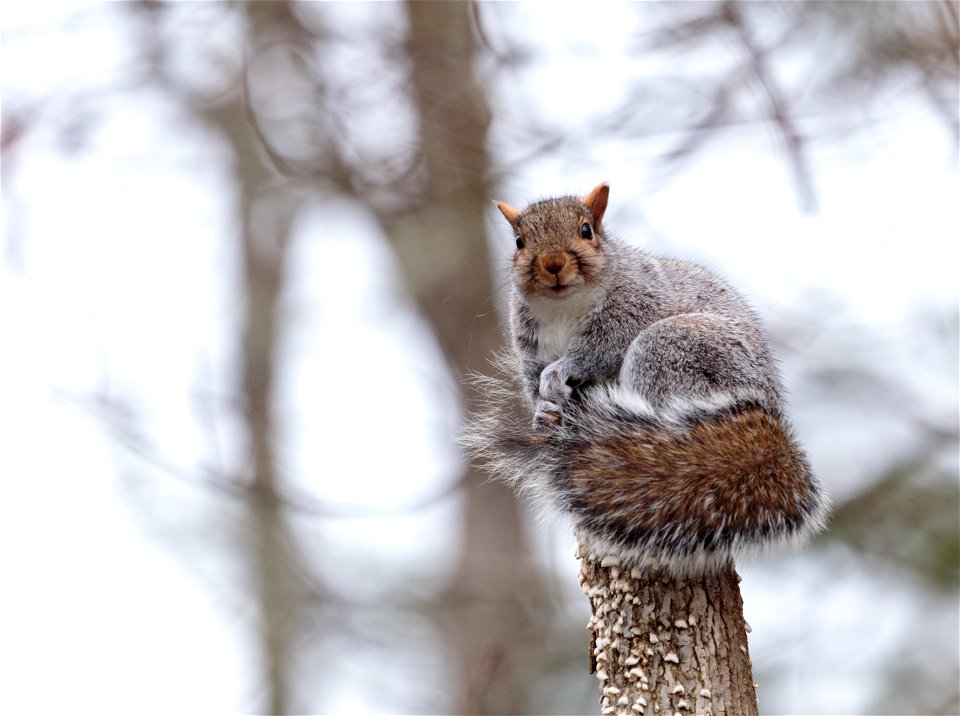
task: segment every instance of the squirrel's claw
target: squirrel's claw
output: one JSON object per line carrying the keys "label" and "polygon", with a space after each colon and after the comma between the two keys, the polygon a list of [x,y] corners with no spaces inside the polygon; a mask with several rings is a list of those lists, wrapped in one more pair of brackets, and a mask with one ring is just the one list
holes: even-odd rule
{"label": "squirrel's claw", "polygon": [[540,401],[546,401],[552,404],[562,405],[571,395],[572,389],[567,382],[570,376],[565,363],[562,359],[553,362],[543,370],[540,377],[539,394]]}
{"label": "squirrel's claw", "polygon": [[562,417],[562,412],[560,406],[553,402],[540,399],[536,403],[534,416],[532,426],[535,431],[543,431],[559,425]]}

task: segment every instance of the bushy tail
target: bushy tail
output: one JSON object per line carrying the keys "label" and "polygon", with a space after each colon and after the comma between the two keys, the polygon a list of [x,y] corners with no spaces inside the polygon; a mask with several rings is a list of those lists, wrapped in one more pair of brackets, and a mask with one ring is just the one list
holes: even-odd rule
{"label": "bushy tail", "polygon": [[[654,411],[639,394],[606,384],[585,389],[565,411],[560,426],[541,433],[530,428],[529,411],[518,408],[514,398],[520,391],[508,377],[475,379],[485,404],[467,425],[463,440],[470,453],[494,475],[571,516],[589,552],[614,555],[625,563],[684,572],[717,566],[745,552],[757,552],[805,538],[824,526],[827,499],[782,416],[767,409],[748,395],[720,395],[708,400],[678,401],[665,410]],[[516,375],[508,355],[498,357],[502,375]]]}

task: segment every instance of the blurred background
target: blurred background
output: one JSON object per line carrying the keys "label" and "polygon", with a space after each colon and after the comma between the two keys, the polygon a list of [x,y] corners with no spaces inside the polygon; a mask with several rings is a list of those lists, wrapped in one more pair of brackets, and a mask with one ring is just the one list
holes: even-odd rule
{"label": "blurred background", "polygon": [[502,486],[465,464],[454,438],[473,397],[460,380],[501,346],[511,234],[489,199],[515,204],[612,183],[607,226],[652,252],[698,260],[736,283],[762,314],[781,360],[798,433],[836,504],[830,530],[801,552],[740,568],[761,709],[766,714],[956,714],[958,710],[958,513],[958,6],[956,2],[729,2],[561,3],[57,2],[5,4],[2,31],[2,253],[0,257],[0,461],[4,594],[0,616],[0,712],[596,714],[597,684],[586,672],[588,603],[579,591],[569,526],[537,517]]}

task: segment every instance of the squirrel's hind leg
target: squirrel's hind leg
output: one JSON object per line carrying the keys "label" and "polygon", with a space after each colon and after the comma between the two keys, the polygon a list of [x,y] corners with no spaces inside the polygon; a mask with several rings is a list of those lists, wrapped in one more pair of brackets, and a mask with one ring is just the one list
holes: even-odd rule
{"label": "squirrel's hind leg", "polygon": [[779,388],[768,352],[758,331],[750,325],[715,314],[703,313],[679,314],[659,321],[640,333],[630,345],[621,368],[619,380],[622,385],[638,392],[657,410],[676,406],[677,401],[727,402],[748,399],[761,403],[767,410],[777,412],[780,408]]}

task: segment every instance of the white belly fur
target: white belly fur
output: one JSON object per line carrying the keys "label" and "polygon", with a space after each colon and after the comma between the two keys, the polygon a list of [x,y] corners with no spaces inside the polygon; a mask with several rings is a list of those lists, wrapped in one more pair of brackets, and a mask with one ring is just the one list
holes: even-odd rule
{"label": "white belly fur", "polygon": [[601,289],[592,287],[584,289],[562,299],[553,299],[539,296],[529,302],[530,309],[539,323],[538,352],[540,359],[549,362],[553,362],[565,354],[571,340],[579,331],[585,319],[603,298]]}

